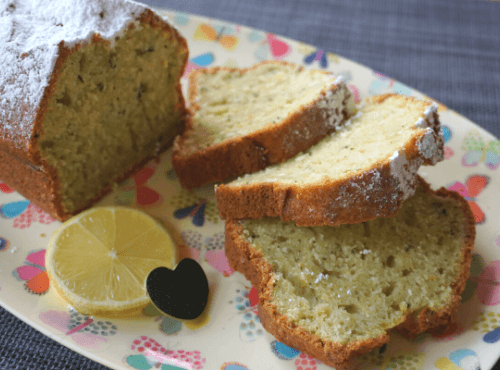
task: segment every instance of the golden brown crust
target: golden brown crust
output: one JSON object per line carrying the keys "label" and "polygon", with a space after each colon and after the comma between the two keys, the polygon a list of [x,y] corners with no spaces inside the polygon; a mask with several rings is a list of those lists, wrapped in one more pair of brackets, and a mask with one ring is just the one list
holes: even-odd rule
{"label": "golden brown crust", "polygon": [[[255,172],[272,164],[281,162],[292,157],[316,143],[329,133],[335,130],[335,126],[328,122],[332,115],[330,107],[320,107],[319,102],[324,102],[326,91],[319,98],[290,115],[279,124],[273,125],[244,136],[226,140],[221,143],[188,155],[184,155],[184,142],[192,129],[191,118],[187,123],[185,133],[175,141],[172,162],[182,187],[191,188],[202,186],[208,183],[219,182],[244,174]],[[198,77],[202,74],[214,74],[219,71],[238,71],[245,73],[263,64],[289,65],[290,63],[279,61],[266,61],[245,69],[238,69],[219,67],[197,70],[189,75],[189,94],[190,108],[193,113],[200,109],[197,103]],[[334,122],[335,125],[342,125],[349,117],[349,113],[346,107],[346,102],[351,96],[350,90],[344,84],[335,86],[329,90],[336,94],[345,94],[343,101],[342,117],[340,122]]]}
{"label": "golden brown crust", "polygon": [[[362,340],[344,345],[329,341],[325,341],[291,322],[286,315],[281,314],[272,300],[273,290],[272,266],[263,258],[261,252],[254,249],[242,236],[243,228],[239,222],[234,220],[227,220],[225,228],[225,253],[231,267],[245,276],[259,292],[259,310],[261,322],[264,328],[280,341],[318,359],[328,365],[340,369],[346,368],[350,359],[381,346],[389,341],[389,333],[367,340]],[[452,295],[447,305],[438,311],[432,311],[429,307],[418,312],[410,312],[404,321],[395,328],[405,336],[412,337],[425,331],[436,334],[454,330],[456,313],[460,300],[460,295],[464,288],[469,275],[470,264],[475,235],[475,221],[468,204],[459,194],[442,188],[434,192],[422,179],[418,178],[418,182],[423,186],[425,191],[441,199],[452,199],[460,204],[464,215],[464,224],[466,228],[466,233],[461,251],[461,266],[452,285]]]}
{"label": "golden brown crust", "polygon": [[[43,133],[43,122],[49,101],[54,92],[62,66],[68,57],[76,51],[82,48],[82,44],[78,44],[71,48],[64,47],[64,41],[58,45],[59,53],[49,83],[45,90],[41,101],[38,107],[26,106],[24,115],[18,119],[24,122],[8,122],[13,127],[22,124],[30,127],[31,134],[28,139],[16,137],[12,132],[6,132],[0,124],[0,157],[2,161],[0,168],[1,181],[15,189],[54,218],[63,221],[72,215],[63,208],[57,170],[42,159],[38,146],[38,139]],[[147,8],[138,19],[140,23],[146,23],[175,39],[183,51],[181,77],[187,63],[188,57],[187,42],[176,29],[172,27],[160,17]],[[186,118],[188,113],[179,81],[175,89],[179,98],[176,108],[182,118],[177,126],[163,137],[158,138],[158,154],[165,150],[172,145],[175,137],[183,131]],[[130,168],[116,181],[121,181],[129,176],[154,157],[150,156],[130,166]],[[75,214],[90,206],[112,190],[112,186],[110,185],[98,194],[83,208],[72,213]],[[92,43],[110,43],[95,34],[92,39]],[[130,27],[134,27],[133,23]]]}
{"label": "golden brown crust", "polygon": [[[401,168],[393,168],[394,161],[390,158],[345,177],[309,185],[301,185],[276,182],[262,182],[244,185],[221,184],[215,188],[219,214],[222,219],[237,219],[271,217],[280,217],[282,221],[293,221],[300,226],[337,225],[347,223],[357,223],[380,217],[391,217],[396,215],[404,200],[413,194],[416,188],[417,169],[423,164],[432,164],[443,158],[444,141],[439,132],[440,125],[438,115],[434,114],[432,120],[428,121],[437,149],[432,158],[428,158],[418,149],[428,133],[419,129],[405,145],[403,150],[408,164]],[[394,95],[404,103],[409,101],[416,102],[413,98],[388,94],[373,98],[380,102]],[[428,104],[421,102],[423,110]]]}

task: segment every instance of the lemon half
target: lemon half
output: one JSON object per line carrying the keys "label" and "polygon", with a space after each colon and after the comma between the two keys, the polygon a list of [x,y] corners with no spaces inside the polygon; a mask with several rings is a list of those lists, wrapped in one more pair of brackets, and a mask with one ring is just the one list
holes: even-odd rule
{"label": "lemon half", "polygon": [[102,207],[88,210],[66,221],[52,236],[46,254],[46,266],[50,281],[57,290],[77,311],[88,315],[115,316],[131,314],[146,306],[150,301],[147,295],[145,284],[146,277],[153,269],[162,266],[172,269],[176,266],[177,252],[175,245],[166,230],[150,216],[138,210],[122,207]]}

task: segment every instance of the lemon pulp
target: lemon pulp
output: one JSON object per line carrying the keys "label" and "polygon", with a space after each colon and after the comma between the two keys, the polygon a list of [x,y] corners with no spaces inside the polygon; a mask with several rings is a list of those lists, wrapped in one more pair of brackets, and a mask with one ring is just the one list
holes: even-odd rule
{"label": "lemon pulp", "polygon": [[135,311],[147,305],[149,301],[145,287],[145,280],[150,271],[159,266],[174,268],[176,261],[176,248],[169,235],[154,219],[141,211],[120,207],[104,207],[91,209],[78,215],[64,223],[52,236],[46,255],[46,265],[50,280],[63,297],[78,311],[85,314],[104,315],[117,315]]}

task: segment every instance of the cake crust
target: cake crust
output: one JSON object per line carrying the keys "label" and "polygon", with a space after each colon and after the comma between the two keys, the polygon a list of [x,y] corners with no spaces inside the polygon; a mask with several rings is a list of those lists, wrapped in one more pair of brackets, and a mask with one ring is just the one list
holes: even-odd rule
{"label": "cake crust", "polygon": [[[380,217],[391,217],[396,215],[404,200],[415,192],[417,171],[422,164],[432,165],[444,158],[444,142],[437,113],[434,109],[426,115],[422,114],[422,122],[427,126],[427,130],[416,130],[410,139],[393,156],[378,163],[372,163],[370,167],[339,178],[323,180],[312,184],[301,185],[284,183],[277,181],[264,181],[240,185],[222,184],[215,187],[219,212],[221,219],[238,219],[270,217],[280,217],[282,221],[293,221],[300,226],[338,225],[346,223],[358,223]],[[423,111],[433,106],[428,103],[417,101],[413,98],[394,94],[389,94],[370,98],[377,103],[381,103],[391,97],[403,103],[419,104]]]}
{"label": "cake crust", "polygon": [[[327,91],[323,91],[317,99],[289,115],[281,122],[253,132],[249,134],[225,140],[220,143],[197,151],[189,155],[184,154],[186,138],[193,129],[193,114],[201,108],[197,102],[198,80],[199,76],[205,74],[214,74],[220,71],[234,72],[239,71],[245,73],[257,68],[262,65],[292,65],[282,61],[266,61],[245,69],[218,67],[197,70],[189,75],[189,98],[191,114],[186,124],[185,132],[175,140],[172,162],[182,187],[189,189],[202,186],[209,183],[220,182],[248,173],[252,173],[262,169],[271,164],[282,162],[305,150],[344,123],[352,113],[348,107],[350,100],[352,105],[352,94],[343,82],[330,86]],[[333,108],[328,105],[330,94],[344,94],[339,120],[335,119],[333,124],[329,122],[333,116],[339,114],[338,108]],[[302,66],[298,70],[305,70]]]}
{"label": "cake crust", "polygon": [[[116,15],[123,23],[113,23],[111,29],[99,28],[89,37],[71,34],[68,40],[62,39],[55,46],[56,50],[50,50],[42,54],[36,52],[39,48],[43,50],[46,40],[41,41],[40,45],[30,46],[36,51],[29,51],[19,55],[14,54],[18,50],[7,50],[8,56],[22,65],[22,59],[29,59],[32,65],[43,63],[41,56],[55,59],[45,87],[43,80],[39,83],[42,87],[31,96],[28,91],[22,91],[20,95],[10,95],[0,88],[0,112],[0,144],[0,180],[20,193],[55,219],[62,221],[90,206],[112,190],[112,183],[101,191],[84,207],[70,213],[64,209],[61,198],[58,171],[42,159],[38,142],[43,133],[43,122],[47,111],[48,103],[55,91],[62,67],[69,56],[89,43],[101,43],[108,46],[127,29],[136,27],[140,24],[147,24],[174,39],[183,51],[182,72],[186,65],[188,57],[187,43],[177,30],[155,13],[140,3],[126,2],[123,9],[119,8]],[[178,124],[173,127],[172,131],[158,138],[155,155],[159,154],[172,145],[176,135],[181,133],[188,114],[179,81],[175,88],[178,99],[175,109],[179,112],[181,119]],[[115,182],[125,179],[155,156],[151,155],[131,165]],[[0,76],[15,86],[20,83],[19,76]],[[7,98],[2,101],[2,95]],[[15,10],[14,3],[11,11]],[[126,29],[119,29],[122,25]]]}
{"label": "cake crust", "polygon": [[[353,357],[366,353],[388,342],[390,337],[388,332],[376,338],[351,342],[344,345],[339,343],[324,340],[299,326],[293,324],[287,316],[279,312],[273,301],[273,288],[272,265],[264,259],[261,252],[255,249],[243,237],[243,228],[239,221],[228,219],[225,225],[225,253],[231,267],[236,271],[240,272],[249,280],[259,293],[259,311],[261,322],[264,328],[278,340],[288,345],[314,357],[328,365],[340,369],[345,369]],[[418,312],[409,312],[404,321],[394,328],[405,337],[412,338],[425,331],[436,334],[450,333],[454,331],[456,327],[455,319],[457,310],[460,303],[460,295],[464,289],[469,273],[475,236],[475,223],[473,215],[467,202],[458,193],[442,188],[436,191],[432,191],[429,185],[419,177],[418,181],[426,192],[431,194],[438,200],[450,200],[459,203],[464,216],[466,230],[460,253],[460,267],[452,284],[452,295],[445,307],[437,311],[426,308]]]}

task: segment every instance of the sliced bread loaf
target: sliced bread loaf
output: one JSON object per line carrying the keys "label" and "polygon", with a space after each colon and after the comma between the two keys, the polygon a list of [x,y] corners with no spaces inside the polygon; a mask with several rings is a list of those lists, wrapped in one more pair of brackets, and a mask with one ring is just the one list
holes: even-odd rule
{"label": "sliced bread loaf", "polygon": [[218,182],[247,173],[255,172],[271,164],[281,162],[308,148],[344,122],[356,111],[352,95],[343,82],[327,72],[310,70],[285,62],[274,61],[261,63],[247,69],[233,69],[220,67],[197,70],[189,76],[189,99],[192,116],[182,136],[175,140],[172,162],[182,186],[186,188],[198,187],[211,182]]}
{"label": "sliced bread loaf", "polygon": [[284,163],[276,164],[256,173],[247,175],[227,184],[216,186],[216,197],[221,218],[241,219],[279,216],[284,221],[294,221],[299,225],[312,226],[356,223],[382,216],[394,216],[404,200],[414,193],[416,185],[415,180],[418,168],[423,164],[434,164],[443,159],[443,149],[444,141],[435,104],[417,100],[413,98],[394,94],[374,97],[366,101],[356,116],[334,132],[309,149]]}
{"label": "sliced bread loaf", "polygon": [[454,329],[455,316],[468,275],[475,234],[475,221],[467,202],[457,193],[442,188],[434,193],[420,178],[416,194],[405,201],[397,216],[390,218],[379,218],[359,224],[347,224],[338,226],[300,227],[291,222],[283,223],[277,218],[269,218],[239,221],[227,220],[225,250],[231,268],[244,274],[259,292],[259,309],[262,326],[281,342],[300,350],[338,369],[345,368],[353,356],[364,354],[389,341],[388,330],[395,329],[410,338],[424,331],[439,333]]}

